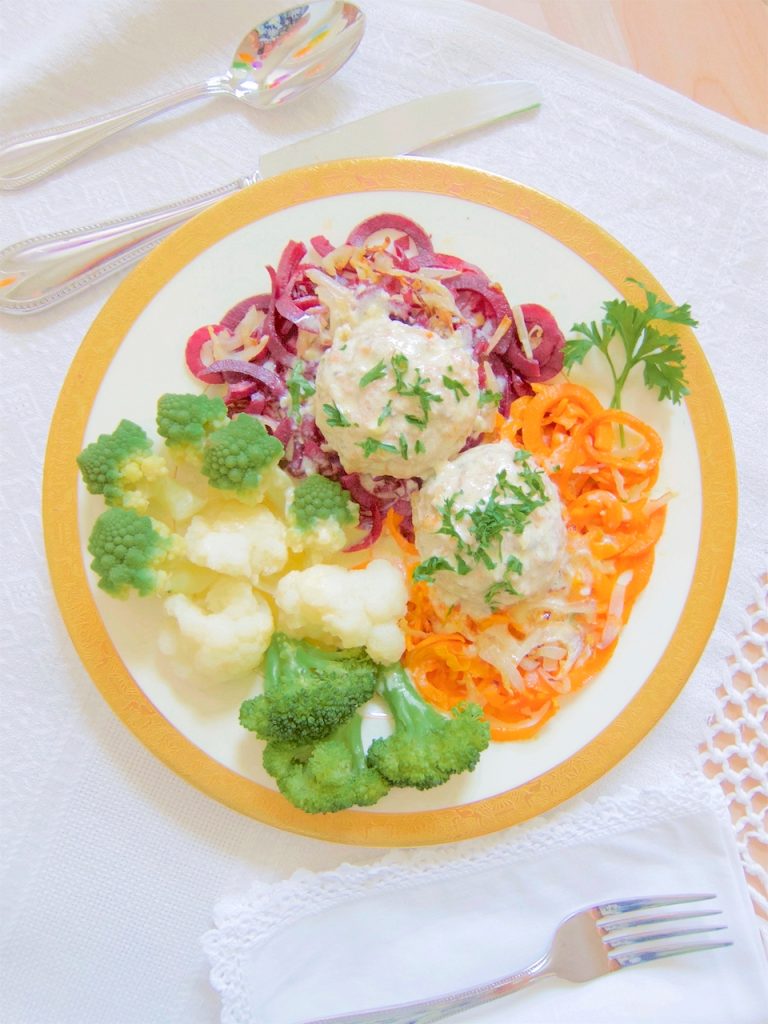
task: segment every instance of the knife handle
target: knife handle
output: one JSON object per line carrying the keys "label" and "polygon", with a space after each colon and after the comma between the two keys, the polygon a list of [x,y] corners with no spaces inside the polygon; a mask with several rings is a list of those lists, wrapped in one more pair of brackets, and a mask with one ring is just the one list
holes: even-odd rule
{"label": "knife handle", "polygon": [[65,300],[108,276],[129,266],[144,256],[165,236],[194,215],[229,194],[236,192],[257,180],[257,176],[243,178],[191,198],[124,218],[41,236],[17,243],[0,252],[0,312],[15,314],[35,313]]}

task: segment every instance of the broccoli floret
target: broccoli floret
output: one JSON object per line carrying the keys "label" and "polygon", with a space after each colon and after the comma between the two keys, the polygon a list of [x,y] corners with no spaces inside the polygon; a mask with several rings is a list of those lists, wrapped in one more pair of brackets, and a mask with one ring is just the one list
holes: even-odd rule
{"label": "broccoli floret", "polygon": [[341,525],[350,525],[358,522],[359,508],[351,499],[347,491],[337,482],[319,474],[315,474],[302,479],[295,487],[291,507],[291,513],[296,526],[303,530],[309,529],[321,521],[334,520]]}
{"label": "broccoli floret", "polygon": [[134,422],[123,419],[113,433],[101,435],[76,457],[86,488],[90,493],[103,495],[107,505],[134,509],[142,514],[148,512],[160,518],[187,519],[204,505],[204,500],[169,476],[169,466],[162,456],[154,453],[152,442],[144,430]]}
{"label": "broccoli floret", "polygon": [[242,703],[239,722],[262,739],[286,741],[293,743],[310,743],[327,736],[359,707],[373,696],[376,683],[377,666],[361,648],[330,652],[303,640],[294,640],[276,631],[267,651],[264,666],[264,693]]}
{"label": "broccoli floret", "polygon": [[226,403],[219,397],[210,397],[204,394],[165,394],[158,400],[156,422],[159,435],[165,439],[166,446],[177,458],[196,459],[201,455],[204,442],[212,432],[225,426],[228,420]]}
{"label": "broccoli floret", "polygon": [[278,462],[285,450],[279,440],[268,433],[263,423],[256,417],[241,412],[224,426],[210,434],[204,449],[201,468],[211,487],[228,492],[239,499],[248,502],[259,502],[269,481],[270,474],[276,471]]}
{"label": "broccoli floret", "polygon": [[276,781],[281,793],[295,806],[311,814],[336,812],[356,805],[367,806],[374,804],[386,794],[389,788],[388,784],[377,771],[366,764],[366,758],[361,736],[361,717],[354,713],[328,737],[312,745],[273,741],[266,745],[263,756],[263,767]]}
{"label": "broccoli floret", "polygon": [[390,736],[374,740],[368,751],[368,763],[394,786],[428,789],[444,783],[451,775],[473,770],[477,764],[481,753],[490,743],[490,726],[481,716],[481,709],[476,704],[464,704],[454,709],[450,717],[442,715],[424,700],[413,685],[405,669],[396,664],[380,669],[377,690],[384,697],[394,718],[394,731]]}

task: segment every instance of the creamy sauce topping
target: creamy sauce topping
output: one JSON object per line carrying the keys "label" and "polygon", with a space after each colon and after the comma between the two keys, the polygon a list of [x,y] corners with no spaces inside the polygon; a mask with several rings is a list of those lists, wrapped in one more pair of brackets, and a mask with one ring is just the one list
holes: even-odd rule
{"label": "creamy sauce topping", "polygon": [[440,333],[389,318],[385,296],[377,300],[351,304],[332,317],[333,341],[319,361],[316,380],[315,413],[318,426],[348,472],[408,478],[430,476],[440,464],[456,455],[470,436],[482,429],[487,410],[481,410],[477,365],[470,350],[469,335],[461,330]]}
{"label": "creamy sauce topping", "polygon": [[547,592],[556,580],[565,553],[565,530],[559,496],[553,484],[526,454],[507,441],[473,447],[442,467],[413,498],[415,540],[422,562],[417,577],[433,580],[436,598],[448,605],[459,603],[464,611],[476,618],[487,617],[492,611]]}

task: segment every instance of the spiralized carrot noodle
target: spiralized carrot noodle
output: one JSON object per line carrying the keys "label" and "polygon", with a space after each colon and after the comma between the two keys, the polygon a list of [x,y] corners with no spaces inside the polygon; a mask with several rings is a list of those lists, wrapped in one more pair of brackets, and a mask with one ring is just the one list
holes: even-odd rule
{"label": "spiralized carrot noodle", "polygon": [[[656,544],[664,529],[668,495],[652,499],[663,449],[661,438],[648,424],[622,410],[605,409],[592,391],[564,380],[550,385],[533,384],[533,394],[514,400],[506,417],[499,415],[487,441],[506,439],[530,452],[559,489],[567,533],[567,554],[559,587],[538,600],[520,602],[479,621],[437,602],[428,583],[411,582],[407,616],[405,664],[425,698],[444,711],[470,699],[481,704],[495,741],[514,741],[535,737],[561,706],[562,700],[589,682],[608,662],[635,603],[651,576]],[[412,571],[417,549],[399,533],[397,516],[390,511],[386,524]]]}

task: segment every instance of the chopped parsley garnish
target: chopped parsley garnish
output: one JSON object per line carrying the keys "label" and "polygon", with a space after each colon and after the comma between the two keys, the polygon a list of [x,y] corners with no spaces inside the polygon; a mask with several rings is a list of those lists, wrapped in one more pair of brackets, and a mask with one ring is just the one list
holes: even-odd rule
{"label": "chopped parsley garnish", "polygon": [[401,433],[398,440],[398,445],[401,457],[405,460],[409,459],[408,450],[408,445],[406,437]]}
{"label": "chopped parsley garnish", "polygon": [[[514,595],[518,593],[511,578],[523,571],[522,562],[513,555],[504,556],[502,548],[504,538],[507,533],[521,534],[534,511],[549,501],[542,472],[523,462],[519,469],[520,483],[512,482],[506,469],[501,469],[487,499],[482,499],[470,507],[456,506],[460,491],[450,496],[438,510],[442,521],[437,534],[449,536],[455,543],[456,557],[454,562],[435,556],[421,563],[415,571],[421,574],[417,578],[433,583],[436,571],[451,571],[465,576],[475,566],[481,565],[491,572],[503,564],[503,577],[489,587],[484,596],[486,602],[491,608],[495,607],[497,597],[503,593]],[[528,457],[528,453],[521,450],[519,462]],[[457,527],[466,523],[466,529],[462,534]]]}
{"label": "chopped parsley garnish", "polygon": [[381,360],[360,378],[359,385],[360,388],[364,388],[371,383],[386,376],[387,372],[384,360]]}
{"label": "chopped parsley garnish", "polygon": [[405,415],[405,420],[423,430],[427,425],[431,405],[442,402],[442,396],[426,390],[426,385],[430,385],[430,379],[422,375],[418,368],[414,369],[415,378],[410,384],[406,378],[409,371],[409,360],[403,353],[397,353],[391,357],[391,365],[395,380],[394,384],[391,390],[404,397],[416,399],[421,410],[421,416],[410,414]]}
{"label": "chopped parsley garnish", "polygon": [[498,405],[498,404],[502,397],[500,392],[493,391],[492,389],[484,389],[480,391],[479,400],[479,407],[483,407],[487,405]]}
{"label": "chopped parsley garnish", "polygon": [[323,404],[323,410],[326,415],[328,425],[332,427],[348,427],[353,426],[351,422],[341,411],[335,403],[327,404]]}
{"label": "chopped parsley garnish", "polygon": [[385,422],[385,420],[392,416],[392,405],[391,401],[388,401],[383,408],[379,416],[377,421],[377,425],[380,426]]}
{"label": "chopped parsley garnish", "polygon": [[421,454],[425,452],[425,447],[421,439],[416,439],[414,446],[414,452],[417,454]]}
{"label": "chopped parsley garnish", "polygon": [[290,409],[291,415],[296,414],[304,399],[314,396],[316,389],[314,383],[304,376],[305,363],[298,358],[292,365],[290,372],[286,378],[286,385],[290,398]]}
{"label": "chopped parsley garnish", "polygon": [[367,458],[378,451],[383,451],[397,453],[399,448],[396,445],[380,441],[374,438],[369,437],[361,442],[357,442],[357,445],[362,448],[365,457]]}
{"label": "chopped parsley garnish", "polygon": [[[567,340],[564,349],[564,364],[567,369],[582,362],[589,351],[594,348],[601,352],[607,361],[613,380],[612,408],[621,408],[622,390],[633,367],[643,364],[644,384],[651,390],[657,390],[659,400],[669,399],[677,405],[689,392],[685,378],[685,357],[676,335],[659,331],[654,325],[658,323],[674,323],[697,327],[697,321],[692,318],[689,304],[674,306],[661,300],[638,281],[627,278],[645,291],[646,309],[641,309],[623,300],[611,300],[602,304],[605,314],[601,323],[577,323],[571,329],[578,337]],[[615,348],[610,344],[617,338],[621,344]],[[617,360],[619,354],[623,356],[623,364],[619,366]]]}
{"label": "chopped parsley garnish", "polygon": [[454,571],[454,567],[444,558],[437,556],[432,556],[421,563],[415,568],[412,577],[414,581],[422,581],[430,583],[434,583],[434,573],[440,570],[450,571]]}
{"label": "chopped parsley garnish", "polygon": [[443,375],[442,380],[443,385],[451,391],[453,392],[456,402],[460,402],[462,397],[469,397],[469,391],[459,380]]}

